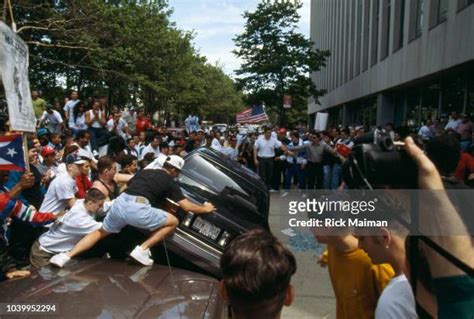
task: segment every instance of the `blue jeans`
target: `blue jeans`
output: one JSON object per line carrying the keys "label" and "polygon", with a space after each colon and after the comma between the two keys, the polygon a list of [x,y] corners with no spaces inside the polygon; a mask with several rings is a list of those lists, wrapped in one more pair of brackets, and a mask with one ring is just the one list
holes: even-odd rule
{"label": "blue jeans", "polygon": [[323,168],[324,173],[323,188],[326,189],[331,189],[332,170],[332,165],[324,165]]}
{"label": "blue jeans", "polygon": [[301,164],[294,164],[292,163],[288,166],[284,182],[284,186],[285,190],[289,190],[291,187],[291,182],[294,175],[296,175],[298,179],[299,188],[304,190],[305,180],[305,176],[304,171],[301,167]]}
{"label": "blue jeans", "polygon": [[107,232],[112,233],[118,233],[127,225],[143,229],[147,229],[151,231],[161,228],[166,221],[167,217],[167,211],[152,207],[148,202],[142,203],[138,203],[136,200],[137,196],[126,194],[128,193],[122,193],[113,203],[109,211],[104,220],[102,228]]}
{"label": "blue jeans", "polygon": [[91,149],[97,151],[98,151],[98,147],[108,144],[110,135],[108,131],[106,129],[102,128],[95,128],[91,127],[87,130],[90,135],[90,139]]}
{"label": "blue jeans", "polygon": [[341,164],[337,163],[336,163],[333,165],[332,172],[331,189],[337,189],[340,184],[341,178],[342,168]]}

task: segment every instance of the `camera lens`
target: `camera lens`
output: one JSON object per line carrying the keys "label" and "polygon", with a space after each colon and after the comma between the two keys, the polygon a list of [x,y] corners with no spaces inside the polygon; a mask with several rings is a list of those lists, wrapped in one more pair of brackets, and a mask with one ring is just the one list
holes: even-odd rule
{"label": "camera lens", "polygon": [[388,135],[383,134],[385,135],[380,136],[379,142],[379,146],[380,146],[382,150],[387,151],[391,151],[394,149],[394,145],[392,140],[390,136],[387,134]]}

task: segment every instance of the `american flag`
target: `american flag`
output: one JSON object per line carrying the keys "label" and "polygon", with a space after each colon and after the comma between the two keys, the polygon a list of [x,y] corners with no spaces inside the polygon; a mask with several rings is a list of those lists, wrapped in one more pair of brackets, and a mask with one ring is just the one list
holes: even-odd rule
{"label": "american flag", "polygon": [[263,105],[258,105],[260,106],[255,106],[247,109],[241,112],[236,115],[236,121],[239,123],[252,123],[250,124],[266,121],[268,120],[268,117],[264,109]]}

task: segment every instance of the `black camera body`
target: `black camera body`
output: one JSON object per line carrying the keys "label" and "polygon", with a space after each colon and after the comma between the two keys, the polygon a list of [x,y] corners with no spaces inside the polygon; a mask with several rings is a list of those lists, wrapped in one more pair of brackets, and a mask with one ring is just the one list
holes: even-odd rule
{"label": "black camera body", "polygon": [[343,166],[342,175],[343,179],[350,188],[366,188],[388,186],[398,188],[416,188],[417,182],[417,168],[415,163],[404,150],[402,146],[395,145],[392,140],[389,134],[378,130],[375,130],[355,140],[350,157],[344,162]]}

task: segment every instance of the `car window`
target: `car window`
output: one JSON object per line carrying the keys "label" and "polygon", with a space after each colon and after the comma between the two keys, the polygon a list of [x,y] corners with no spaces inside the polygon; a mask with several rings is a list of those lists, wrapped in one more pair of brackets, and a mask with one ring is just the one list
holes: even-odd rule
{"label": "car window", "polygon": [[226,187],[237,191],[247,196],[249,196],[247,192],[243,189],[234,181],[228,175],[224,173],[218,165],[214,165],[202,157],[200,156],[192,156],[186,159],[185,164],[182,170],[183,174],[190,177],[194,180],[212,188],[218,192],[223,191]]}

